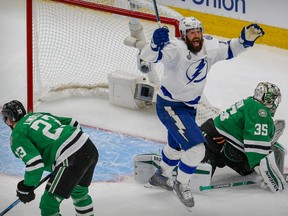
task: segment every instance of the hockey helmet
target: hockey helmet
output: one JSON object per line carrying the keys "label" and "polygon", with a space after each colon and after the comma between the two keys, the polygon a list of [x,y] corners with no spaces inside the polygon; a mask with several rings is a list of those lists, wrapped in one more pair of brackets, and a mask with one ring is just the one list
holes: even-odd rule
{"label": "hockey helmet", "polygon": [[255,90],[254,89],[254,94],[253,98],[260,102],[270,110],[272,116],[274,116],[275,112],[281,101],[281,93],[279,88],[274,84],[267,82],[260,82],[257,86]]}
{"label": "hockey helmet", "polygon": [[193,17],[185,17],[187,18],[182,18],[179,23],[179,28],[180,32],[183,36],[187,36],[186,35],[187,30],[192,29],[200,29],[203,34],[204,30],[202,26],[202,23],[197,19]]}
{"label": "hockey helmet", "polygon": [[22,103],[17,100],[13,100],[3,105],[2,112],[3,117],[6,122],[7,118],[15,122],[19,121],[24,115],[25,117],[26,111]]}

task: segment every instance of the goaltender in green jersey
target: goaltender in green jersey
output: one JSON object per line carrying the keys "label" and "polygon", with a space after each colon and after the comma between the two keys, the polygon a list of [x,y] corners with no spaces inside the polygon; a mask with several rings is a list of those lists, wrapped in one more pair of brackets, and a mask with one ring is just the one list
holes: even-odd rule
{"label": "goaltender in green jersey", "polygon": [[256,171],[259,175],[262,182],[261,186],[268,186],[274,192],[280,191],[286,188],[286,183],[283,175],[283,170],[284,158],[287,150],[281,145],[277,141],[284,129],[286,121],[282,120],[273,121],[274,114],[281,100],[281,93],[279,88],[274,84],[267,82],[260,82],[257,86],[253,95],[236,103],[221,113],[213,119],[209,119],[200,126],[206,140],[205,147],[205,158],[201,161],[211,164],[212,168],[212,175],[217,167],[222,167],[227,166],[234,170],[241,175],[246,176]]}
{"label": "goaltender in green jersey", "polygon": [[71,118],[61,117],[55,116],[49,113],[27,113],[22,103],[16,100],[5,103],[2,110],[3,120],[12,130],[11,137],[11,148],[16,157],[20,158],[25,163],[25,172],[24,179],[18,183],[16,193],[20,200],[24,203],[30,202],[35,199],[34,189],[40,182],[44,171],[52,173],[49,179],[41,199],[40,205],[41,215],[46,216],[51,215],[55,216],[60,215],[60,203],[71,196],[76,211],[76,215],[94,215],[92,198],[88,195],[88,187],[91,183],[95,167],[98,160],[98,150],[89,138],[87,134],[82,131],[78,122]]}

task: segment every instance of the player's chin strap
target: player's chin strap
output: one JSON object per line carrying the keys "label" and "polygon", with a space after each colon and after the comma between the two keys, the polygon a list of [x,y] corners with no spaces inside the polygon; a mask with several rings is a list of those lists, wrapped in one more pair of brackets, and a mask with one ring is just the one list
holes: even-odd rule
{"label": "player's chin strap", "polygon": [[254,168],[257,173],[259,174],[261,183],[260,187],[264,188],[268,186],[272,192],[278,192],[284,190],[287,186],[287,184],[283,176],[275,162],[275,160],[274,151],[260,161],[260,165]]}

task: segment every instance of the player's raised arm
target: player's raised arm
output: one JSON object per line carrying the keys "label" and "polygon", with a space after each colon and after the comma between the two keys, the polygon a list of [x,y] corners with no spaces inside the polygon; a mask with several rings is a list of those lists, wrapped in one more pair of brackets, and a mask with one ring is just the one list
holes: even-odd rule
{"label": "player's raised arm", "polygon": [[254,23],[247,26],[242,29],[241,34],[239,38],[239,42],[246,48],[248,47],[252,47],[253,46],[255,41],[260,37],[262,37],[265,33],[263,29],[257,24]]}

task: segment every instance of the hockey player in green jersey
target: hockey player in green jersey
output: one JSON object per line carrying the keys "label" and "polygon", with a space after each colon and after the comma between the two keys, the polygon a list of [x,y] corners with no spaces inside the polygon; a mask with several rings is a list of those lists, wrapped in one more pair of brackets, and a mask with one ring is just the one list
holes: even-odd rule
{"label": "hockey player in green jersey", "polygon": [[274,84],[267,82],[260,82],[257,86],[254,92],[254,96],[249,97],[236,103],[221,113],[215,119],[209,119],[200,126],[206,140],[205,147],[205,156],[202,162],[206,162],[212,164],[212,176],[217,167],[222,167],[227,166],[234,170],[241,175],[246,176],[256,171],[259,175],[262,182],[262,186],[268,186],[274,192],[281,191],[286,187],[286,183],[279,168],[279,165],[275,163],[275,155],[279,156],[278,150],[280,146],[285,153],[286,149],[276,142],[271,142],[275,133],[275,127],[273,117],[281,100],[281,93],[279,88]]}
{"label": "hockey player in green jersey", "polygon": [[3,105],[2,113],[4,122],[12,129],[11,138],[11,148],[16,157],[20,158],[25,163],[25,170],[24,179],[18,183],[16,193],[20,200],[24,203],[30,202],[35,199],[34,188],[39,184],[44,170],[52,174],[47,184],[39,206],[41,211],[41,216],[60,216],[60,203],[71,196],[76,211],[76,215],[94,215],[92,199],[88,193],[88,188],[92,180],[94,170],[98,160],[98,150],[89,138],[87,134],[82,131],[78,122],[71,118],[58,117],[48,113],[27,113],[22,103],[16,100],[13,100]]}

